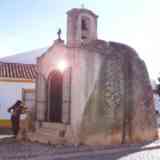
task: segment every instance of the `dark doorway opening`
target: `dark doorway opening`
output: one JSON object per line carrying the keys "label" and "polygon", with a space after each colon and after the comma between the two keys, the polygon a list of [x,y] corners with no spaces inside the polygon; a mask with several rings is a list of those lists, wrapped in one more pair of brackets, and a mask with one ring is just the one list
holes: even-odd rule
{"label": "dark doorway opening", "polygon": [[62,122],[62,97],[63,81],[63,76],[61,72],[56,70],[54,71],[52,71],[49,76],[48,81],[49,84],[48,85],[49,92],[48,92],[49,97],[48,110],[48,120],[51,122]]}

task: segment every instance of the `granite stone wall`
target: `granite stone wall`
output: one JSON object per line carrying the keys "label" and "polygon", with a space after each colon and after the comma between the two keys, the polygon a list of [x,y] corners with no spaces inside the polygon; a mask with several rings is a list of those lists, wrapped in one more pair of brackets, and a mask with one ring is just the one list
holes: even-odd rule
{"label": "granite stone wall", "polygon": [[138,142],[146,140],[151,140],[156,138],[156,122],[154,112],[153,100],[153,96],[148,75],[144,62],[139,58],[134,50],[125,45],[117,43],[111,42],[106,46],[104,41],[94,43],[95,48],[90,46],[89,49],[98,50],[102,60],[101,66],[99,72],[98,79],[95,84],[94,89],[90,95],[85,107],[81,124],[80,139],[81,143],[92,144],[105,144],[130,143]]}

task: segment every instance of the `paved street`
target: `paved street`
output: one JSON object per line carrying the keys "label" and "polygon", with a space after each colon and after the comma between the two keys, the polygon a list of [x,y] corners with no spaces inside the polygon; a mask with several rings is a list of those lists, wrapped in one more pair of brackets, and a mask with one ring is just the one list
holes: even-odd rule
{"label": "paved street", "polygon": [[23,143],[17,142],[13,139],[12,138],[8,138],[4,140],[0,140],[0,160],[159,160],[160,158],[160,140],[148,143],[136,145],[126,145],[107,147],[109,146],[96,146],[92,147],[84,146],[80,146],[76,147],[71,145],[60,145],[56,146],[52,145],[47,145],[35,143]]}

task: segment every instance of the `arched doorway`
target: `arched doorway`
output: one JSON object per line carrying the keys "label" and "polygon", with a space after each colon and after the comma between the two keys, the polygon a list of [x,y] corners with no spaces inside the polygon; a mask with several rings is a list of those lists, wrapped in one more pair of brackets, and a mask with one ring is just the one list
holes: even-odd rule
{"label": "arched doorway", "polygon": [[56,70],[52,71],[49,75],[48,80],[48,121],[51,122],[62,122],[62,101],[63,85],[63,76],[61,72]]}

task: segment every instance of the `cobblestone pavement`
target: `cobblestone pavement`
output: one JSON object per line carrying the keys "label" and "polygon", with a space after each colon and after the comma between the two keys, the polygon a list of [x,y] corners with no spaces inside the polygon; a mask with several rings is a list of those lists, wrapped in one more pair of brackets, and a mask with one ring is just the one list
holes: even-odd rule
{"label": "cobblestone pavement", "polygon": [[0,160],[160,160],[160,140],[144,144],[134,145],[122,145],[109,147],[107,146],[96,146],[92,147],[84,146],[80,146],[76,147],[71,145],[49,145],[34,143],[23,143],[17,142],[13,139],[12,138],[8,138],[4,140],[0,140]]}

